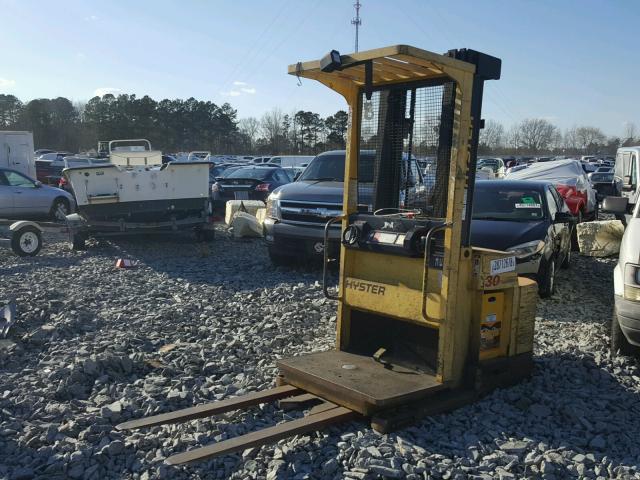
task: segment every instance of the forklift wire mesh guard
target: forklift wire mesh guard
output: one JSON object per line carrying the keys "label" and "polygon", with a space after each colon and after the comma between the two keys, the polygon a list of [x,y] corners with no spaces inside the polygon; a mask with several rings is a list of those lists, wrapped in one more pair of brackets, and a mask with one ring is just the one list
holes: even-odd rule
{"label": "forklift wire mesh guard", "polygon": [[377,88],[367,100],[365,91],[360,95],[361,113],[360,156],[358,178],[358,204],[360,211],[384,214],[406,211],[415,211],[419,217],[444,218],[446,213],[455,99],[455,81],[432,81],[421,84],[402,84]]}

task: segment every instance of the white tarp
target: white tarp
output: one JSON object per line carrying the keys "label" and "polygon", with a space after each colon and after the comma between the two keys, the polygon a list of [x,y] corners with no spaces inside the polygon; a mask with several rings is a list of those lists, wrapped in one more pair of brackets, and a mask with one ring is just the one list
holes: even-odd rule
{"label": "white tarp", "polygon": [[262,237],[263,233],[263,226],[255,216],[241,211],[239,211],[234,214],[231,226],[235,238],[246,237]]}
{"label": "white tarp", "polygon": [[226,225],[231,225],[235,213],[239,211],[243,211],[251,215],[256,216],[257,211],[261,208],[265,208],[265,203],[259,200],[230,200],[226,202],[225,221]]}
{"label": "white tarp", "polygon": [[586,189],[587,193],[587,211],[591,212],[595,209],[597,200],[595,190],[591,187],[586,174],[582,168],[580,161],[568,159],[533,163],[524,169],[508,173],[505,177],[506,180],[529,180],[548,181],[556,184],[574,180],[576,188],[581,189]]}

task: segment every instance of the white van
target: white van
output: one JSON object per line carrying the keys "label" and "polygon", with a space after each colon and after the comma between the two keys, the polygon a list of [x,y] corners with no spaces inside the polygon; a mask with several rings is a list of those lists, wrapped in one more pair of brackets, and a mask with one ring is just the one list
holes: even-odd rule
{"label": "white van", "polygon": [[0,131],[0,168],[6,168],[18,171],[34,179],[36,178],[36,173],[34,155],[34,150],[33,133],[25,131]]}
{"label": "white van", "polygon": [[622,147],[617,149],[614,171],[614,179],[616,196],[628,197],[630,208],[637,203],[640,195],[640,145],[633,147]]}
{"label": "white van", "polygon": [[268,163],[276,164],[282,167],[299,167],[309,163],[316,157],[314,156],[295,156],[284,155],[280,156],[272,156]]}

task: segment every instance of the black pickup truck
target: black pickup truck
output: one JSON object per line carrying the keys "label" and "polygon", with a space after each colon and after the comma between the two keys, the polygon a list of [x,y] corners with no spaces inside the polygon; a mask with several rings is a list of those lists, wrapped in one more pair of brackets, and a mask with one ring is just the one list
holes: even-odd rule
{"label": "black pickup truck", "polygon": [[[271,261],[277,265],[287,264],[292,260],[306,260],[322,256],[324,251],[324,229],[327,222],[332,218],[342,214],[343,186],[345,163],[345,150],[336,150],[322,153],[316,156],[296,181],[278,188],[267,198],[267,217],[264,223],[264,239],[267,245]],[[412,160],[409,164],[410,168],[405,170],[412,195],[427,195],[428,187],[416,160]],[[359,156],[359,184],[373,184],[373,166],[375,158],[375,151],[362,150]],[[338,222],[331,227],[328,246],[331,257],[338,252],[342,225]],[[367,199],[361,199],[358,203],[369,203]]]}

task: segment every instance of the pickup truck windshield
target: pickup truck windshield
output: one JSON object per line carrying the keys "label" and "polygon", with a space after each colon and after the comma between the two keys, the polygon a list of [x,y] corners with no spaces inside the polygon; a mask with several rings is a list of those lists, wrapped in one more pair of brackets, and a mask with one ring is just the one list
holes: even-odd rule
{"label": "pickup truck windshield", "polygon": [[[321,155],[313,159],[299,178],[298,181],[333,181],[344,182],[345,158],[345,154],[337,154],[335,155]],[[360,155],[360,165],[359,177],[361,182],[373,182],[373,156],[367,155]]]}

